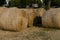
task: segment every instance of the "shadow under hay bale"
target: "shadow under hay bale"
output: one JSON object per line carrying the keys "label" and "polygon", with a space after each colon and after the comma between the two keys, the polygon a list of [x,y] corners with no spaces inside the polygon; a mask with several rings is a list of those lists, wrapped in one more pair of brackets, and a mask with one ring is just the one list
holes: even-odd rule
{"label": "shadow under hay bale", "polygon": [[40,16],[36,16],[33,21],[33,26],[38,26],[38,27],[42,26],[42,18]]}

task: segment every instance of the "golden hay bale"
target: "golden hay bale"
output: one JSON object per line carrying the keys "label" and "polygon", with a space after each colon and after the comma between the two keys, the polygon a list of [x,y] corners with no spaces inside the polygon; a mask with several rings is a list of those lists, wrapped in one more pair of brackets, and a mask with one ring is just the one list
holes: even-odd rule
{"label": "golden hay bale", "polygon": [[17,8],[8,8],[6,11],[0,14],[0,28],[3,29],[7,30],[20,31],[26,29],[28,24],[28,20],[26,16],[25,18],[26,14],[25,16],[25,11],[21,10]]}
{"label": "golden hay bale", "polygon": [[33,25],[33,21],[36,16],[37,16],[37,12],[36,9],[28,9],[26,13],[28,14],[28,23],[31,28]]}
{"label": "golden hay bale", "polygon": [[38,13],[37,14],[37,9],[21,9],[19,10],[24,10],[26,13],[28,20],[28,26],[31,27],[33,26],[33,21],[35,17],[36,17]]}
{"label": "golden hay bale", "polygon": [[42,17],[43,14],[46,10],[43,8],[39,8],[37,12],[39,17],[40,15]]}
{"label": "golden hay bale", "polygon": [[0,13],[1,13],[7,10],[9,8],[4,7],[0,7]]}
{"label": "golden hay bale", "polygon": [[44,13],[46,10],[44,8],[41,8],[37,9],[37,15],[39,15],[35,17],[34,22],[34,26],[40,26],[38,27],[42,26],[42,17]]}
{"label": "golden hay bale", "polygon": [[56,9],[51,9],[47,11],[43,14],[42,21],[43,26],[46,27],[56,28],[60,28],[60,8],[54,8]]}

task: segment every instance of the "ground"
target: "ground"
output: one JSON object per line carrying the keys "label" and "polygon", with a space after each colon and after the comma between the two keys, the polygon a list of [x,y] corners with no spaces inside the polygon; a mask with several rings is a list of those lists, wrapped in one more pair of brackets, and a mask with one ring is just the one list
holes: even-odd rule
{"label": "ground", "polygon": [[15,32],[11,31],[13,32],[9,31],[0,30],[0,40],[60,40],[60,30],[56,29],[45,28],[33,27],[34,28],[29,28],[23,31],[19,32]]}

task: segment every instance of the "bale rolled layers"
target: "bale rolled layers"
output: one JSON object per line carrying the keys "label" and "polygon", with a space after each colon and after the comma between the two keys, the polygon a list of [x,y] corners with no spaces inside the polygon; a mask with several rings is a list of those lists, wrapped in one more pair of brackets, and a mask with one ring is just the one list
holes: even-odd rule
{"label": "bale rolled layers", "polygon": [[28,12],[28,23],[31,28],[33,25],[33,21],[35,17],[36,17],[38,13],[37,13],[36,9],[28,9],[27,14]]}
{"label": "bale rolled layers", "polygon": [[38,16],[42,17],[42,16],[46,10],[44,8],[40,8],[37,10]]}
{"label": "bale rolled layers", "polygon": [[0,29],[11,30],[15,31],[19,31],[23,30],[27,28],[28,22],[27,16],[25,12],[26,11],[21,10],[17,8],[8,8],[7,10],[1,13],[0,14]]}
{"label": "bale rolled layers", "polygon": [[60,28],[60,8],[54,8],[56,9],[51,9],[45,12],[42,17],[42,23],[44,27],[48,27],[55,28]]}
{"label": "bale rolled layers", "polygon": [[26,12],[28,20],[28,26],[31,27],[33,26],[33,22],[34,18],[38,15],[37,10],[38,9],[20,9],[23,10]]}
{"label": "bale rolled layers", "polygon": [[28,26],[31,27],[32,27],[34,23],[34,20],[37,16],[40,17],[38,16],[42,17],[42,16],[45,11],[45,9],[44,8],[41,8],[37,9],[20,9],[23,10],[26,12],[28,20]]}

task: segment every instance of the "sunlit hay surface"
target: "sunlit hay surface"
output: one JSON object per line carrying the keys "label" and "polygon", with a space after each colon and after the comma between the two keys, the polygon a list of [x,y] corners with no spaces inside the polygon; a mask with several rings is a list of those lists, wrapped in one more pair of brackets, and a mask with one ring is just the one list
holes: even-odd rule
{"label": "sunlit hay surface", "polygon": [[[26,15],[23,14],[26,14],[24,11],[14,7],[15,8],[1,8],[2,13],[1,11],[0,16],[0,28],[3,29],[9,30],[20,31],[26,29],[28,24],[28,20],[26,16],[25,18]],[[6,10],[3,10],[4,9]]]}
{"label": "sunlit hay surface", "polygon": [[54,8],[56,9],[51,9],[47,11],[43,14],[42,20],[43,26],[48,27],[55,28],[59,28],[60,30],[60,8]]}
{"label": "sunlit hay surface", "polygon": [[42,18],[42,16],[45,12],[46,10],[43,8],[39,8],[37,12],[39,17],[40,15]]}
{"label": "sunlit hay surface", "polygon": [[[19,32],[13,32],[13,31],[5,31],[5,30],[0,30],[0,40],[60,40],[60,30],[57,29],[43,28],[43,27],[42,28],[39,28],[39,27],[34,27],[33,25],[32,27]],[[18,12],[18,9],[17,8],[13,8],[13,9],[4,9],[5,10],[3,13],[4,15],[3,16],[7,17],[8,19],[11,20],[10,18],[6,16],[6,14],[11,17],[11,15],[15,15],[14,18],[12,18],[12,20],[16,20],[17,23],[17,19],[14,19],[15,18],[15,16],[18,17],[18,16],[15,15],[15,13],[20,13],[20,11]],[[24,18],[25,17],[25,14],[24,13],[26,12],[22,10],[22,12],[23,14],[21,14],[21,16],[18,14],[17,15],[19,15],[20,18],[23,15],[23,19],[25,19],[26,20],[26,18]],[[8,13],[10,13],[10,12],[14,14],[8,15]],[[0,19],[0,22],[3,21],[2,23],[5,22],[2,20]],[[57,11],[57,15],[60,15],[58,14],[59,11]],[[8,20],[3,17],[4,18],[4,20]],[[6,12],[6,10],[9,11],[9,12]],[[0,14],[0,18],[1,18],[1,14]],[[5,24],[8,23],[9,24],[7,21]],[[12,29],[15,30],[15,28]],[[5,15],[4,12],[6,13]],[[16,11],[15,9],[17,9]],[[20,8],[19,10],[21,10]],[[60,17],[58,16],[58,18]],[[0,25],[2,25],[1,23]],[[3,28],[5,28],[4,26]],[[2,8],[1,9],[3,10]],[[10,10],[12,10],[10,11]],[[13,23],[15,25],[14,23]],[[9,26],[10,26],[11,24]],[[25,9],[24,9],[25,10]],[[51,9],[52,10],[52,9]],[[53,10],[54,10],[54,9]],[[13,10],[14,10],[14,11]],[[1,12],[2,13],[2,12]],[[24,14],[24,15],[23,14]],[[20,20],[20,19],[19,19]],[[58,20],[57,21],[58,21]],[[18,21],[19,22],[19,21]],[[25,22],[25,21],[24,21]],[[16,26],[15,26],[16,27]]]}

